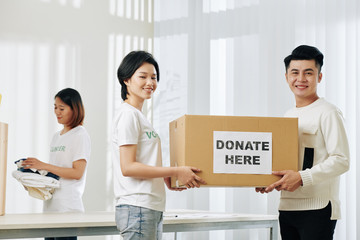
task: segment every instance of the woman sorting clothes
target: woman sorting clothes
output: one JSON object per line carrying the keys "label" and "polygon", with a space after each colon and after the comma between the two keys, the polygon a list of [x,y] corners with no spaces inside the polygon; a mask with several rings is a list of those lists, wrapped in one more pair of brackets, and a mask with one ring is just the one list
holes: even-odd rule
{"label": "woman sorting clothes", "polygon": [[[24,168],[34,168],[40,170],[44,170],[60,176],[60,188],[56,189],[51,199],[44,202],[44,212],[84,212],[84,208],[82,198],[85,186],[87,164],[90,159],[91,145],[90,138],[86,130],[82,125],[84,120],[85,114],[84,108],[80,94],[75,89],[67,88],[62,90],[55,95],[54,110],[58,123],[64,126],[62,129],[54,134],[50,146],[50,150],[49,163],[45,163],[35,158],[28,157],[23,163]],[[66,237],[44,238],[47,240],[77,240],[76,236],[71,237]]]}

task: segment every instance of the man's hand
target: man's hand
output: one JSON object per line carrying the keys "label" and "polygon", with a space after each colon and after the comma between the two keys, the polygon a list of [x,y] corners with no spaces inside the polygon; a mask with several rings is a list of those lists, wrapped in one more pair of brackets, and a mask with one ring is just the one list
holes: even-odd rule
{"label": "man's hand", "polygon": [[265,187],[256,187],[255,190],[257,192],[261,192],[259,193],[263,194],[268,192],[265,192]]}
{"label": "man's hand", "polygon": [[263,191],[267,193],[273,191],[273,189],[275,189],[279,191],[283,190],[292,192],[294,191],[302,185],[302,181],[300,173],[292,170],[285,170],[281,171],[274,171],[272,174],[283,177],[278,181],[268,186],[268,187]]}

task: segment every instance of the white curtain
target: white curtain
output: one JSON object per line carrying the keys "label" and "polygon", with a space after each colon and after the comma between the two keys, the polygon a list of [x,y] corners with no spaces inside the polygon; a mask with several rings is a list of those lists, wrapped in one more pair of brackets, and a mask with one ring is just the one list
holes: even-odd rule
{"label": "white curtain", "polygon": [[[154,53],[159,61],[161,74],[160,85],[154,99],[154,126],[159,131],[162,141],[164,161],[169,161],[168,146],[168,122],[186,114],[253,116],[282,116],[286,110],[294,105],[294,98],[285,81],[285,70],[283,59],[297,46],[303,44],[313,45],[319,48],[324,54],[323,80],[319,88],[319,95],[338,106],[343,111],[351,150],[351,170],[341,177],[341,186],[342,218],[336,226],[335,240],[358,239],[357,229],[360,229],[359,212],[357,204],[360,186],[356,172],[359,168],[356,163],[360,147],[360,131],[357,126],[360,116],[360,59],[360,3],[356,0],[225,0],[155,0],[154,7],[155,28],[154,41]],[[265,195],[256,194],[252,188],[204,188],[178,193],[168,192],[167,208],[185,208],[244,213],[276,214],[279,197],[278,192]],[[268,234],[263,230],[243,230],[239,231],[215,231],[210,233],[180,234],[179,239],[266,239]]]}
{"label": "white curtain", "polygon": [[[0,91],[2,98],[0,109],[0,121],[9,123],[6,205],[6,214],[42,212],[42,201],[30,197],[21,185],[10,175],[16,168],[14,161],[20,158],[32,156],[44,161],[48,161],[49,146],[52,135],[61,128],[53,112],[54,96],[61,88],[72,87],[79,91],[84,102],[86,114],[84,124],[91,138],[92,144],[91,158],[88,164],[87,182],[83,198],[86,211],[114,211],[114,200],[112,184],[112,169],[108,141],[113,111],[120,102],[120,89],[116,74],[117,67],[125,54],[132,50],[142,49],[152,51],[153,47],[153,0],[114,0],[100,1],[78,0],[0,0]],[[103,239],[106,237],[82,237],[79,239]]]}

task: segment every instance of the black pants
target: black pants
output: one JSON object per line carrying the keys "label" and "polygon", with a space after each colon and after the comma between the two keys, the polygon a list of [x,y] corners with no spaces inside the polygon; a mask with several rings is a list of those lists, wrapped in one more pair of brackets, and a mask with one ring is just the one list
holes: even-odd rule
{"label": "black pants", "polygon": [[45,240],[77,240],[77,237],[75,236],[71,237],[46,237]]}
{"label": "black pants", "polygon": [[280,229],[282,240],[332,240],[336,224],[336,220],[331,220],[331,204],[330,202],[325,208],[317,210],[295,211],[280,211],[279,217]]}

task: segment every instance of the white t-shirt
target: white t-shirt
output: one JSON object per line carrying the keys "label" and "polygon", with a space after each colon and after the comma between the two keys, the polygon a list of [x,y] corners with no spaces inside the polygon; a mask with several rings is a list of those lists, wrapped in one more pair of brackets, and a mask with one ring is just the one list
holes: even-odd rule
{"label": "white t-shirt", "polygon": [[[88,162],[90,158],[91,148],[91,143],[90,138],[85,128],[80,125],[61,135],[60,131],[55,134],[51,142],[50,149],[50,156],[49,163],[61,167],[68,168],[72,168],[73,162],[81,159],[85,159]],[[60,188],[55,190],[52,199],[44,202],[44,212],[62,212],[77,211],[83,212],[84,210],[82,199],[83,192],[85,187],[87,166],[82,177],[80,180],[60,178]]]}
{"label": "white t-shirt", "polygon": [[120,161],[119,147],[125,145],[136,144],[137,146],[136,161],[151,166],[162,166],[161,145],[159,137],[145,116],[137,109],[126,103],[122,103],[114,119],[112,137],[112,151],[114,182],[114,192],[116,201],[116,205],[124,204],[148,208],[159,211],[165,211],[165,191],[163,178],[143,179],[128,177],[124,177],[121,172]]}

